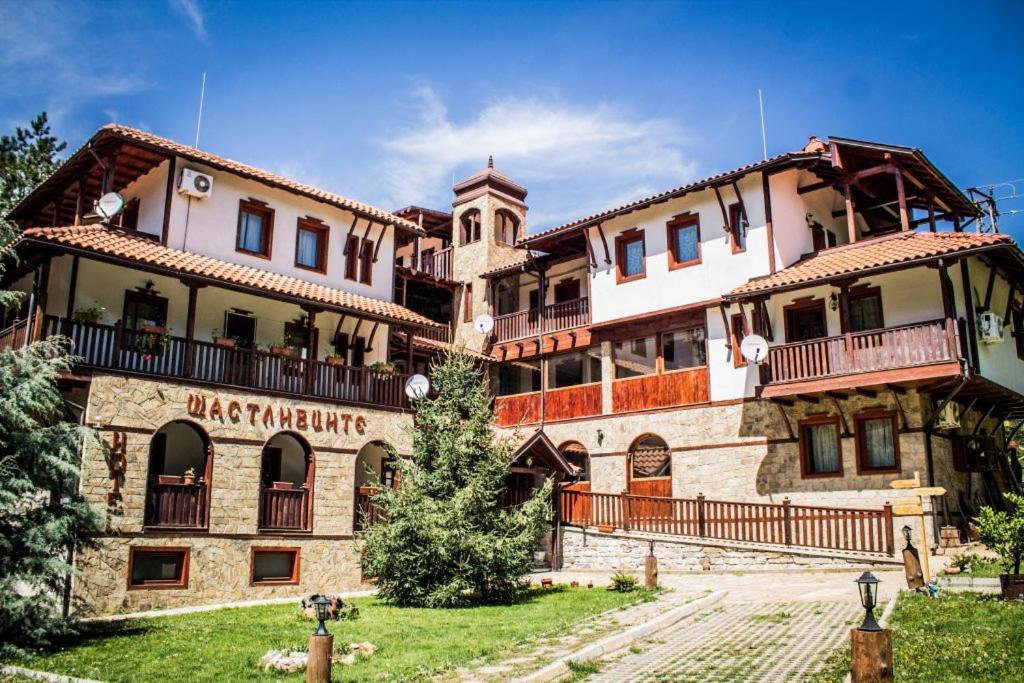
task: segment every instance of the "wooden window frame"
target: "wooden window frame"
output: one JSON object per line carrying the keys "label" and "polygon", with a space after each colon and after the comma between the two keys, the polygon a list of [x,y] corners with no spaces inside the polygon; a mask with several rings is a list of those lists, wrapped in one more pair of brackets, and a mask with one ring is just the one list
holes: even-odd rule
{"label": "wooden window frame", "polygon": [[141,205],[140,198],[136,197],[127,201],[119,217],[118,225],[123,230],[130,232],[137,232]]}
{"label": "wooden window frame", "polygon": [[[319,273],[326,274],[328,265],[329,227],[318,219],[307,217],[297,219],[295,253],[295,260],[294,264],[296,268]],[[316,266],[311,266],[299,262],[299,255],[300,237],[303,231],[310,232],[317,235],[317,241]]]}
{"label": "wooden window frame", "polygon": [[[901,467],[899,419],[896,410],[882,409],[868,409],[857,413],[854,417],[854,435],[856,454],[857,475],[892,474],[897,474],[901,472]],[[890,419],[892,424],[894,459],[894,466],[876,468],[867,466],[867,447],[864,441],[865,432],[862,426],[864,422],[876,419]]]}
{"label": "wooden window frame", "polygon": [[[844,468],[842,444],[842,434],[839,416],[821,415],[808,417],[798,422],[798,441],[801,475],[801,479],[840,478],[844,477]],[[835,429],[839,469],[833,472],[818,473],[811,471],[809,458],[811,454],[807,444],[806,427],[827,424],[833,425]]]}
{"label": "wooden window frame", "polygon": [[[707,327],[706,323],[699,321],[688,324],[682,324],[678,326],[673,326],[666,330],[624,337],[611,340],[613,345],[612,358],[612,381],[627,381],[647,377],[709,368]],[[679,332],[694,329],[702,329],[704,338],[705,361],[704,365],[669,370],[665,370],[664,353],[664,335],[673,332]],[[615,343],[624,343],[633,341],[642,338],[653,338],[656,352],[654,372],[630,377],[616,377],[617,366],[615,363],[614,348]]]}
{"label": "wooden window frame", "polygon": [[840,315],[840,325],[842,334],[850,331],[854,333],[865,332],[870,332],[885,329],[884,309],[880,286],[871,287],[864,285],[848,289],[847,295],[847,311],[850,308],[854,300],[877,297],[879,304],[880,326],[869,330],[864,330],[854,331],[846,329],[846,323]]}
{"label": "wooden window frame", "polygon": [[[622,284],[643,279],[646,277],[646,250],[645,231],[637,228],[630,228],[616,236],[615,240],[616,262],[616,284]],[[627,246],[638,241],[641,243],[642,259],[641,263],[642,267],[639,273],[629,276],[623,275],[623,266],[625,262],[625,251]]]}
{"label": "wooden window frame", "polygon": [[[820,308],[822,313],[822,318],[824,322],[825,333],[822,337],[814,338],[817,339],[828,338],[828,322],[826,306],[824,298],[818,298],[808,297],[804,299],[799,299],[783,307],[783,315],[785,343],[795,343],[798,341],[792,338],[792,332],[790,328],[790,312],[794,312],[809,309]],[[812,340],[801,340],[804,341],[814,341]]]}
{"label": "wooden window frame", "polygon": [[[480,241],[482,234],[482,213],[479,209],[471,208],[463,212],[459,217],[459,238],[460,246],[465,246]],[[475,215],[476,219],[475,224],[470,224],[467,229],[466,220]]]}
{"label": "wooden window frame", "polygon": [[357,235],[349,234],[346,238],[344,253],[345,258],[344,269],[344,279],[357,282],[359,277],[359,261],[361,244],[361,240]]}
{"label": "wooden window frame", "polygon": [[[749,335],[749,330],[746,320],[746,316],[742,313],[736,313],[731,315],[729,319],[730,329],[729,331],[732,345],[733,368],[747,367],[748,363],[740,351],[740,346],[743,338]],[[741,337],[736,333],[738,332],[743,336]]]}
{"label": "wooden window frame", "polygon": [[[129,546],[127,585],[128,590],[155,590],[188,589],[191,546]],[[134,566],[138,554],[159,554],[162,553],[180,553],[182,556],[180,574],[179,579],[173,582],[159,581],[136,584],[133,581]]]}
{"label": "wooden window frame", "polygon": [[[514,246],[517,242],[519,234],[519,220],[512,212],[507,209],[502,208],[496,210],[494,214],[494,232],[495,242],[499,244],[506,244]],[[511,226],[511,241],[507,241],[503,239],[504,235],[499,239],[498,228],[500,224],[500,219],[504,219],[510,222]]]}
{"label": "wooden window frame", "polygon": [[[274,210],[265,202],[250,197],[249,199],[240,199],[236,233],[236,252],[268,260],[272,259],[272,254],[274,223]],[[241,243],[243,213],[260,214],[264,219],[264,231],[262,237],[262,250],[257,252],[242,248]]]}
{"label": "wooden window frame", "polygon": [[465,283],[463,290],[463,300],[462,304],[463,312],[463,322],[465,323],[472,322],[473,304],[473,288],[472,283]]}
{"label": "wooden window frame", "polygon": [[[250,586],[265,586],[296,585],[300,584],[301,570],[301,548],[296,546],[250,546],[249,561],[250,566],[249,579]],[[258,554],[270,554],[273,553],[288,553],[293,556],[292,573],[287,579],[265,579],[257,580],[255,576],[255,559]]]}
{"label": "wooden window frame", "polygon": [[127,311],[130,301],[149,303],[162,308],[163,312],[163,327],[167,328],[167,324],[169,309],[169,299],[165,297],[141,291],[137,289],[125,289],[123,299],[121,321],[123,325],[127,325],[128,316]]}
{"label": "wooden window frame", "polygon": [[[668,249],[668,264],[669,270],[675,270],[702,263],[702,255],[701,234],[699,214],[686,212],[675,216],[666,223],[666,230]],[[693,226],[696,230],[697,242],[697,258],[684,261],[678,261],[678,251],[679,247],[676,232],[676,228]]]}
{"label": "wooden window frame", "polygon": [[[745,252],[747,248],[746,243],[747,236],[746,231],[743,226],[743,221],[745,216],[744,207],[740,202],[730,204],[727,208],[727,214],[729,221],[729,228],[731,240],[731,251],[733,254]],[[742,236],[743,246],[739,246]]]}
{"label": "wooden window frame", "polygon": [[373,259],[375,241],[364,237],[360,243],[358,257],[358,282],[372,287],[373,277],[373,268],[374,264]]}

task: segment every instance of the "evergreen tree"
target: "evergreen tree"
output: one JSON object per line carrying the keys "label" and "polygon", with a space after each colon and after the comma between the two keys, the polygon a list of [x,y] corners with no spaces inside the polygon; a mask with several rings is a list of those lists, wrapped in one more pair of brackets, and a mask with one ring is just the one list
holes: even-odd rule
{"label": "evergreen tree", "polygon": [[502,508],[499,501],[514,454],[511,442],[495,437],[489,392],[471,358],[454,350],[431,368],[436,397],[418,401],[413,438],[413,456],[398,461],[400,488],[382,491],[373,499],[385,519],[366,530],[362,561],[365,574],[377,577],[378,595],[402,606],[450,607],[473,602],[500,602],[514,599],[525,589],[530,555],[535,548],[549,512],[550,482],[524,504],[512,509]]}
{"label": "evergreen tree", "polygon": [[[64,339],[37,342],[24,349],[0,351],[0,654],[16,648],[42,646],[73,629],[73,622],[60,619],[65,583],[71,569],[67,561],[68,549],[86,543],[104,527],[101,513],[82,499],[77,490],[79,451],[85,440],[95,438],[90,431],[68,419],[57,383],[60,374],[72,368]],[[66,147],[52,136],[44,113],[27,130],[18,128],[14,136],[0,136],[0,230],[5,233],[0,241],[0,280],[11,258],[9,240],[14,228],[4,220],[7,212],[56,167],[56,155]],[[19,294],[0,291],[0,306],[16,305]]]}

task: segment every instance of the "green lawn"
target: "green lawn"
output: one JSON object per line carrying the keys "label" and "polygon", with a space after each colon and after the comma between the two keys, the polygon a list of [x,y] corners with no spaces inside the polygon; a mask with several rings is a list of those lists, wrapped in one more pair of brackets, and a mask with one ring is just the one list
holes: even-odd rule
{"label": "green lawn", "polygon": [[[360,610],[358,619],[328,624],[335,637],[335,651],[347,651],[348,643],[368,641],[378,647],[375,655],[354,665],[333,667],[335,681],[422,680],[481,657],[493,662],[531,638],[549,637],[570,630],[575,623],[605,611],[653,598],[646,592],[627,594],[596,588],[558,588],[545,591],[535,590],[521,603],[505,606],[488,606],[446,610],[390,607],[374,598],[354,599]],[[221,610],[184,616],[155,618],[116,624],[96,625],[78,641],[63,649],[16,662],[21,666],[106,681],[201,680],[238,681],[261,677],[255,664],[268,649],[304,649],[314,625],[297,617],[297,606],[280,605]],[[289,680],[302,680],[301,674]]]}

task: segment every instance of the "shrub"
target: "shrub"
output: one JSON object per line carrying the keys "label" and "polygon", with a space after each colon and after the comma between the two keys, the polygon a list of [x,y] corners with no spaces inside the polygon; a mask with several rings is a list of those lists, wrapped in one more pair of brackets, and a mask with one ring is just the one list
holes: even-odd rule
{"label": "shrub", "polygon": [[1020,574],[1021,563],[1024,558],[1024,496],[1008,493],[1004,493],[1010,512],[996,511],[987,506],[982,508],[975,520],[980,539],[992,550],[998,554],[1006,571],[1013,574]]}
{"label": "shrub", "polygon": [[616,591],[621,592],[631,592],[637,589],[639,584],[637,577],[630,575],[619,569],[611,578],[611,588]]}

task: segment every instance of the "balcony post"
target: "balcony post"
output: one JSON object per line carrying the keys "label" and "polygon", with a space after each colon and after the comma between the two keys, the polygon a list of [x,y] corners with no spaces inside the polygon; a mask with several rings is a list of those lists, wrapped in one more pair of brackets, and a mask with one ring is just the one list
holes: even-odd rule
{"label": "balcony post", "polygon": [[316,309],[310,308],[306,310],[307,317],[306,338],[307,355],[304,376],[304,393],[311,396],[314,376],[314,365],[317,353],[316,342],[316,334],[315,321],[317,313]]}
{"label": "balcony post", "polygon": [[35,271],[32,286],[32,292],[29,313],[31,321],[27,328],[26,345],[30,343],[41,339],[43,328],[43,318],[45,314],[51,260],[48,256]]}
{"label": "balcony post", "polygon": [[784,526],[784,537],[785,545],[792,545],[792,527],[791,504],[790,498],[784,498],[782,503]]}
{"label": "balcony post", "polygon": [[76,253],[72,259],[69,281],[65,319],[65,323],[68,324],[74,315],[79,265],[79,257]]}
{"label": "balcony post", "polygon": [[856,223],[854,213],[854,206],[851,187],[848,183],[843,186],[844,193],[845,205],[848,233],[848,239],[851,244],[857,242],[856,231]]}
{"label": "balcony post", "polygon": [[198,289],[202,286],[192,282],[186,283],[188,290],[188,299],[185,348],[184,375],[187,378],[191,378],[193,370],[194,358],[193,360],[194,344],[195,320]]}

